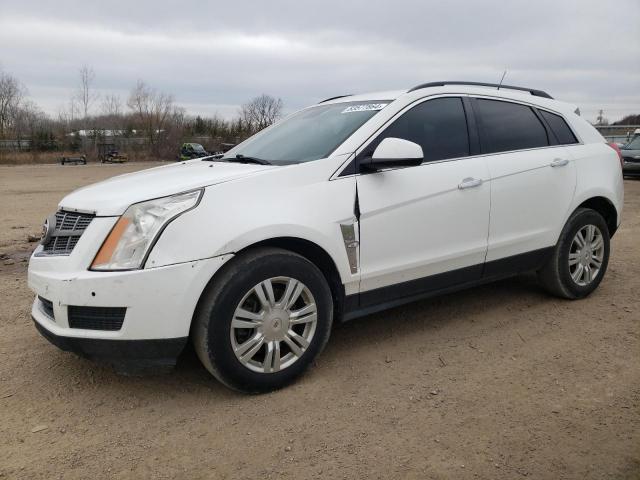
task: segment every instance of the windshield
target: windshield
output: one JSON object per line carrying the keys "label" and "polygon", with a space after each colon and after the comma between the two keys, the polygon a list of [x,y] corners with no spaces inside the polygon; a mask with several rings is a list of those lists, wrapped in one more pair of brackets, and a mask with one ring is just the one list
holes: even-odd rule
{"label": "windshield", "polygon": [[327,157],[355,131],[389,103],[389,101],[369,101],[365,102],[344,102],[313,107],[300,111],[266,130],[257,134],[229,152],[225,158],[236,158],[237,156],[260,159],[275,165],[280,165],[312,161]]}
{"label": "windshield", "polygon": [[634,138],[627,144],[622,147],[624,149],[633,150],[640,149],[640,136],[637,136]]}

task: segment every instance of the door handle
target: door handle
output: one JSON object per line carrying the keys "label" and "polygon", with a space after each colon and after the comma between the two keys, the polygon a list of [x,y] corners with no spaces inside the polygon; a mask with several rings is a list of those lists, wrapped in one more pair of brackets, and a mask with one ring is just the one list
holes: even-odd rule
{"label": "door handle", "polygon": [[483,181],[482,179],[477,179],[470,177],[466,177],[468,178],[463,179],[461,183],[457,186],[460,190],[465,189],[476,187],[482,185]]}
{"label": "door handle", "polygon": [[566,159],[556,158],[550,164],[551,167],[559,167],[566,166],[569,162],[570,161]]}

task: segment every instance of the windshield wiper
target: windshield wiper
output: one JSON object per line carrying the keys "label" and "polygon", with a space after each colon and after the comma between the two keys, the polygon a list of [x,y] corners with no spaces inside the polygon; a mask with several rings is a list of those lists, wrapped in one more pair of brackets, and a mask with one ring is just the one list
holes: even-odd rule
{"label": "windshield wiper", "polygon": [[214,161],[219,160],[223,158],[224,154],[220,153],[221,154],[208,155],[202,158],[203,161]]}
{"label": "windshield wiper", "polygon": [[225,160],[230,162],[245,163],[253,163],[261,165],[272,165],[269,161],[255,157],[245,156],[241,154],[238,154],[234,157],[224,157],[220,160]]}

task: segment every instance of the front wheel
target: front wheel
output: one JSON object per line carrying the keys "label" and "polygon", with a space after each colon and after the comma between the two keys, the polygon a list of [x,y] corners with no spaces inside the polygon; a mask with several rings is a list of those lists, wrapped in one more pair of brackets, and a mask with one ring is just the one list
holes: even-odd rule
{"label": "front wheel", "polygon": [[272,248],[261,248],[241,254],[224,267],[206,289],[196,311],[192,336],[196,352],[204,365],[218,380],[233,389],[248,393],[264,392],[280,388],[294,381],[313,361],[324,347],[329,337],[333,314],[332,296],[325,277],[315,265],[303,257],[289,251]]}
{"label": "front wheel", "polygon": [[575,299],[586,297],[598,287],[607,269],[610,251],[610,236],[607,224],[602,216],[592,209],[581,208],[575,211],[567,222],[561,234],[552,256],[547,263],[538,273],[539,278],[543,286],[551,293],[562,298]]}

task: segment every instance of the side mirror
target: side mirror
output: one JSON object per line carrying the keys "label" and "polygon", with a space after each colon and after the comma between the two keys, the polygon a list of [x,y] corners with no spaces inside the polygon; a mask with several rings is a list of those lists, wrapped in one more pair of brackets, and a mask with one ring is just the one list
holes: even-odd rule
{"label": "side mirror", "polygon": [[422,147],[414,142],[398,138],[388,137],[383,140],[376,148],[371,158],[360,163],[362,167],[373,170],[379,170],[389,168],[394,168],[416,166],[421,164],[424,158]]}

